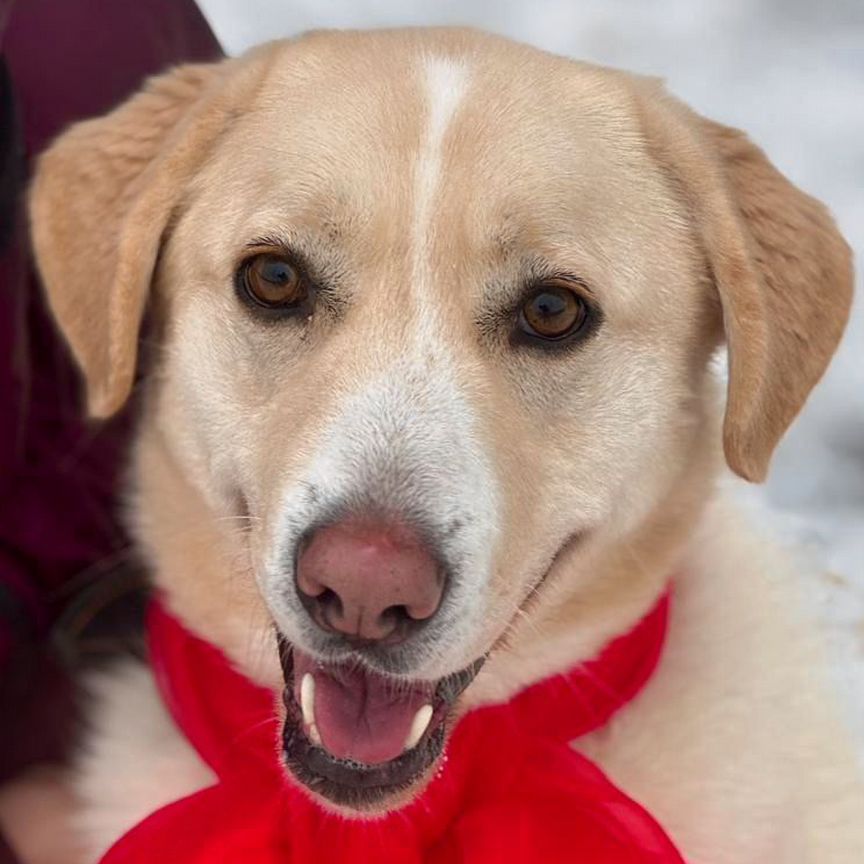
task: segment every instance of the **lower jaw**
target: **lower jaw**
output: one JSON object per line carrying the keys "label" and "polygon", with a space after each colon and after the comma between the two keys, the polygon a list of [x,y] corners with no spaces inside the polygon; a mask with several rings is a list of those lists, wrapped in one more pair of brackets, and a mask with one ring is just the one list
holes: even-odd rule
{"label": "lower jaw", "polygon": [[416,745],[390,761],[374,764],[364,764],[335,756],[310,739],[300,706],[295,696],[293,650],[280,636],[280,653],[285,681],[283,700],[286,712],[282,732],[283,762],[291,775],[325,804],[349,816],[369,817],[400,809],[410,802],[431,776],[443,750],[457,699],[474,678],[483,664],[485,657],[463,670],[439,681],[433,706],[434,712],[427,731]]}
{"label": "lower jaw", "polygon": [[285,765],[294,778],[328,806],[337,807],[344,815],[369,816],[380,815],[407,805],[433,769],[443,748],[446,735],[443,723],[432,730],[426,740],[415,748],[386,763],[370,766],[336,758],[310,742],[299,724],[289,716],[283,728],[282,745]]}

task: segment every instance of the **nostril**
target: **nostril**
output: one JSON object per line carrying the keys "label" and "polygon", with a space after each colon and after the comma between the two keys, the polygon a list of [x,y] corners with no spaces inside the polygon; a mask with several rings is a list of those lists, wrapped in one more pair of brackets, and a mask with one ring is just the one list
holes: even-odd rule
{"label": "nostril", "polygon": [[315,598],[318,604],[329,618],[331,616],[341,617],[344,613],[342,602],[339,596],[331,589],[326,588]]}
{"label": "nostril", "polygon": [[376,623],[380,639],[390,642],[397,642],[405,639],[421,627],[428,617],[419,619],[412,615],[407,606],[403,604],[390,606],[382,612]]}
{"label": "nostril", "polygon": [[378,623],[382,631],[393,631],[405,636],[416,622],[409,613],[407,607],[403,605],[393,605],[384,610],[378,618]]}
{"label": "nostril", "polygon": [[391,606],[384,610],[381,616],[382,619],[386,619],[394,621],[410,620],[414,620],[410,614],[407,607],[403,604]]}
{"label": "nostril", "polygon": [[385,609],[381,616],[383,618],[401,623],[414,624],[419,624],[428,619],[433,615],[437,608],[437,603],[433,608],[432,604],[420,605],[414,605],[399,604],[393,605]]}
{"label": "nostril", "polygon": [[315,585],[312,591],[307,591],[305,586],[299,586],[298,594],[302,604],[312,619],[325,629],[338,631],[344,615],[343,603],[338,594],[331,589],[320,585]]}

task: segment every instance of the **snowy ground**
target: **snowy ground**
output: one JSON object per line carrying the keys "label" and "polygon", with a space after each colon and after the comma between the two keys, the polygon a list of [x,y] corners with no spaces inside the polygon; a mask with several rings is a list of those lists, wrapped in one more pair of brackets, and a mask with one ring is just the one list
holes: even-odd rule
{"label": "snowy ground", "polygon": [[[366,27],[414,24],[471,24],[563,54],[664,77],[673,91],[703,113],[747,130],[794,182],[830,205],[860,262],[864,244],[864,0],[667,0],[651,3],[640,0],[487,0],[441,0],[437,3],[400,0],[201,0],[201,5],[226,49],[235,54],[255,43],[317,27]],[[740,488],[741,498],[788,543],[800,545],[812,560],[814,577],[807,584],[814,610],[826,621],[838,672],[864,746],[864,300],[859,273],[857,302],[844,344],[831,369],[777,454],[771,479],[765,488]]]}

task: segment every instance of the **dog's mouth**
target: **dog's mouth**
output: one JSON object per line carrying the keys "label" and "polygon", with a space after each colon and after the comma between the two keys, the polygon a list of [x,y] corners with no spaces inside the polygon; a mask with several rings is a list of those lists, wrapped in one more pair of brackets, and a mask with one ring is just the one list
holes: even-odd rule
{"label": "dog's mouth", "polygon": [[333,803],[359,810],[368,809],[412,786],[439,758],[446,738],[448,722],[459,694],[470,684],[483,664],[482,658],[461,671],[436,681],[406,681],[375,673],[357,662],[321,663],[280,638],[280,654],[285,682],[284,699],[286,714],[282,738],[284,758],[290,772],[309,789]]}

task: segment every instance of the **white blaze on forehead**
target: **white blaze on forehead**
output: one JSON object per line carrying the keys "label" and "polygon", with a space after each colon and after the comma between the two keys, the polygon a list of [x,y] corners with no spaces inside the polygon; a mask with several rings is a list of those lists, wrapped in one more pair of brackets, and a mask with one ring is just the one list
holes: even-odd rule
{"label": "white blaze on forehead", "polygon": [[415,194],[413,228],[414,271],[412,275],[415,289],[421,301],[429,293],[424,291],[424,284],[430,276],[429,245],[428,241],[432,220],[433,204],[441,184],[442,149],[446,133],[463,97],[468,82],[468,71],[463,61],[456,59],[428,57],[423,60],[422,72],[426,122],[415,171]]}

